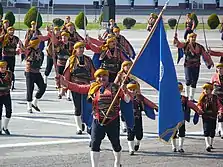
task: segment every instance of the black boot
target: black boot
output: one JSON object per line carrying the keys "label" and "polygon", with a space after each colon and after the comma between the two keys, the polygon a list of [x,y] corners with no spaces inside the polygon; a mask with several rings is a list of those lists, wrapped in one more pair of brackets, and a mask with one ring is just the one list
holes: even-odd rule
{"label": "black boot", "polygon": [[3,127],[3,131],[4,131],[6,135],[10,135],[10,133],[8,129],[4,129]]}
{"label": "black boot", "polygon": [[11,90],[13,91],[15,88],[15,81],[12,82]]}
{"label": "black boot", "polygon": [[135,151],[138,151],[139,149],[139,145],[135,145],[134,148]]}
{"label": "black boot", "polygon": [[210,146],[206,148],[207,153],[208,152],[211,152],[211,147]]}

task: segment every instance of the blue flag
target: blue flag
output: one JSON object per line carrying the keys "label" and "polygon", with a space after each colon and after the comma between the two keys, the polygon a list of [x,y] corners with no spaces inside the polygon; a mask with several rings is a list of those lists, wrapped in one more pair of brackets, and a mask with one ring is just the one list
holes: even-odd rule
{"label": "blue flag", "polygon": [[160,60],[160,56],[159,44],[160,46],[159,37],[159,33],[160,35],[159,24],[153,35],[149,43],[147,43],[143,50],[141,55],[137,62],[134,66],[131,73],[142,80],[149,84],[156,89],[159,90],[159,76],[160,66],[159,64]]}
{"label": "blue flag", "polygon": [[92,107],[92,103],[88,102],[87,99],[87,95],[81,95],[81,107],[82,111],[80,112],[82,112],[81,116],[82,114],[82,119],[83,123],[85,123],[89,129],[90,127],[91,129],[92,120],[93,122]]}
{"label": "blue flag", "polygon": [[174,134],[177,129],[178,125],[182,123],[184,119],[181,102],[180,93],[178,87],[178,83],[175,69],[173,61],[172,56],[166,36],[166,34],[163,23],[162,18],[158,23],[158,24],[152,37],[150,42],[146,44],[145,48],[142,54],[137,61],[132,73],[136,76],[143,80],[158,90],[159,90],[159,100],[158,123],[158,131],[159,137],[165,141],[169,141],[169,140]]}
{"label": "blue flag", "polygon": [[178,54],[177,65],[180,61],[182,57],[183,59],[184,52],[182,48],[178,48]]}
{"label": "blue flag", "polygon": [[134,119],[133,104],[131,100],[129,103],[127,103],[123,100],[121,100],[120,103],[120,107],[121,113],[125,120],[126,124],[128,128],[133,129],[134,127]]}

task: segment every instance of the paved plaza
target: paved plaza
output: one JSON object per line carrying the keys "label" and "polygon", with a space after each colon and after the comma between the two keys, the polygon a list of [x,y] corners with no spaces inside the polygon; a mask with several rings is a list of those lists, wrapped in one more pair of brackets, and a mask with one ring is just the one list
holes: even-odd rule
{"label": "paved plaza", "polygon": [[[55,75],[54,71],[51,73],[46,92],[39,104],[41,112],[35,112],[32,114],[27,113],[26,108],[26,89],[24,73],[24,62],[20,63],[20,57],[18,56],[16,64],[16,69],[15,74],[16,78],[15,89],[12,93],[13,109],[12,119],[9,126],[11,136],[0,135],[0,167],[90,167],[90,148],[88,147],[90,139],[86,132],[82,135],[76,135],[76,129],[73,115],[74,111],[73,103],[66,100],[65,98],[60,100],[57,97],[57,92],[54,79]],[[201,119],[195,127],[192,122],[186,124],[187,130],[187,136],[185,142],[185,154],[176,153],[172,153],[171,144],[160,142],[157,136],[157,119],[154,121],[144,117],[144,137],[139,151],[133,156],[129,156],[128,152],[127,139],[126,134],[121,133],[121,144],[123,149],[122,158],[122,163],[123,167],[200,167],[208,166],[215,167],[223,167],[223,140],[218,137],[215,138],[214,145],[215,149],[211,153],[205,152],[205,146],[204,139],[202,135],[202,123]],[[142,30],[136,31],[130,30],[126,30],[121,32],[132,44],[138,54],[149,32]],[[112,152],[111,145],[106,138],[101,145],[102,150],[100,160],[100,167],[112,167],[114,158]],[[223,50],[222,42],[218,30],[213,31],[206,31],[208,46],[215,50]],[[209,81],[212,75],[215,71],[215,68],[208,70],[202,61],[197,92],[195,96],[197,100],[201,91],[201,87],[205,82]],[[145,83],[141,83],[142,87],[142,93],[151,100],[158,103],[158,92]],[[175,63],[176,61],[176,53],[177,49],[173,46],[173,37],[174,31],[167,31],[168,39]],[[179,81],[184,82],[184,76],[183,59],[176,67],[177,74]],[[204,45],[203,31],[197,31],[198,35],[198,42]],[[98,31],[88,31],[89,36],[97,37]],[[179,39],[183,40],[183,31],[179,31]],[[46,57],[42,69],[42,74],[44,74],[46,63]],[[20,36],[23,40],[25,32],[21,31]],[[92,56],[92,52],[86,51],[87,55]],[[219,58],[214,58],[215,63],[219,62]],[[78,32],[83,36],[83,31]]]}

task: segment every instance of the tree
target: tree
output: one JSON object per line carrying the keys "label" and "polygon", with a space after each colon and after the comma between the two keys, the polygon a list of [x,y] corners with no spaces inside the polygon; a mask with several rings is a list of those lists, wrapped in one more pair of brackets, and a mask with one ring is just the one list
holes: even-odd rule
{"label": "tree", "polygon": [[13,13],[14,12],[9,11],[7,12],[6,12],[5,16],[5,20],[8,20],[9,22],[9,26],[13,26],[15,23],[15,17]]}
{"label": "tree", "polygon": [[63,20],[59,18],[54,18],[56,19],[53,19],[54,26],[56,26],[60,27],[64,24],[64,20]]}
{"label": "tree", "polygon": [[86,22],[86,27],[88,22],[87,19],[87,17],[85,16],[83,12],[80,12],[77,16],[75,20],[75,25],[80,29],[84,29],[85,28],[84,25],[84,17]]}
{"label": "tree", "polygon": [[[37,19],[37,28],[40,28],[41,27],[43,23],[42,24],[42,19],[41,15],[38,11],[36,7],[33,7],[29,9],[25,16],[24,20],[24,24],[28,27],[30,28],[31,27],[31,23],[32,21],[36,21]],[[38,14],[38,21],[37,18],[37,12]]]}
{"label": "tree", "polygon": [[209,27],[212,29],[216,29],[219,25],[220,23],[219,16],[218,18],[217,14],[211,14],[208,18],[207,22]]}

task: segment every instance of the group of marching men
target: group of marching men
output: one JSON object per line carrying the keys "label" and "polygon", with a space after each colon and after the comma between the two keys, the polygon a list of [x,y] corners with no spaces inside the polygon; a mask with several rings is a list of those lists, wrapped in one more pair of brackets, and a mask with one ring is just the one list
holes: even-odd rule
{"label": "group of marching men", "polygon": [[[146,106],[158,112],[158,106],[141,94],[140,85],[134,76],[127,74],[132,64],[135,54],[134,50],[129,42],[120,34],[120,30],[112,18],[109,23],[109,26],[104,34],[96,39],[86,36],[85,40],[77,32],[74,25],[68,16],[65,21],[65,25],[60,29],[59,27],[47,27],[47,36],[43,36],[38,29],[35,21],[31,22],[31,27],[27,32],[24,43],[14,35],[14,27],[9,27],[8,21],[4,20],[0,30],[0,35],[2,59],[0,62],[0,135],[3,130],[5,134],[10,135],[8,126],[12,111],[11,103],[10,88],[14,89],[15,75],[14,76],[15,58],[16,55],[21,54],[25,60],[25,72],[27,91],[27,112],[32,113],[32,108],[39,112],[38,102],[45,92],[47,85],[47,79],[54,65],[57,74],[56,78],[56,82],[58,89],[58,97],[61,99],[65,92],[69,101],[72,97],[75,108],[75,120],[77,127],[77,134],[82,134],[85,128],[81,117],[83,113],[82,105],[83,97],[92,104],[92,112],[93,118],[90,129],[88,126],[88,132],[91,136],[90,151],[92,167],[97,167],[99,163],[101,140],[107,135],[112,145],[115,158],[114,167],[121,167],[120,160],[121,156],[120,133],[120,102],[131,103],[134,114],[134,128],[127,127],[127,136],[130,156],[139,149],[141,139],[143,138],[142,114]],[[185,96],[181,95],[182,106],[186,122],[187,120],[189,109],[193,109],[198,115],[202,115],[206,149],[209,153],[213,147],[213,140],[215,136],[216,122],[218,119],[219,125],[219,131],[223,136],[223,61],[216,65],[217,69],[210,82],[203,85],[203,90],[196,106],[194,96],[199,75],[201,56],[209,69],[214,66],[211,56],[223,56],[223,53],[210,50],[207,52],[202,45],[196,43],[196,35],[192,29],[186,28],[187,38],[185,42],[180,42],[175,33],[174,42],[175,46],[183,49],[185,56],[185,64],[184,62],[186,83],[185,90]],[[174,152],[184,152],[183,146],[185,134],[185,124],[183,124],[175,135],[171,139]],[[47,49],[47,66],[43,77],[40,72],[44,56],[43,51],[44,47],[41,43],[48,40]],[[91,50],[95,53],[93,60],[84,54],[85,48]],[[2,125],[2,116],[3,104],[6,109],[6,116]],[[38,86],[38,90],[33,100],[34,82]],[[116,94],[118,92],[118,97],[111,108],[110,106]],[[179,91],[183,92],[183,83],[178,83]],[[176,138],[179,137],[179,148],[176,147]],[[189,28],[194,24],[188,23]],[[126,119],[122,117],[122,123]],[[137,140],[134,144],[135,136]]]}

